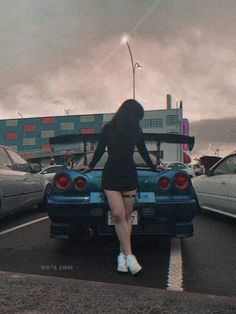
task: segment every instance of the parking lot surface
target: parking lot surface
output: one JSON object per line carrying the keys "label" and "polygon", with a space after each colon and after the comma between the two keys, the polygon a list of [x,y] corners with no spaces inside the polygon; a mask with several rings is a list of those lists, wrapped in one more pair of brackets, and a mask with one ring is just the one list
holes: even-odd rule
{"label": "parking lot surface", "polygon": [[0,313],[46,313],[50,314],[69,313],[133,313],[171,314],[178,313],[185,314],[232,314],[236,313],[236,298],[232,297],[224,297],[192,293],[168,291],[157,289],[116,284],[105,283],[54,277],[31,275],[4,272],[0,272],[0,288],[1,298]]}

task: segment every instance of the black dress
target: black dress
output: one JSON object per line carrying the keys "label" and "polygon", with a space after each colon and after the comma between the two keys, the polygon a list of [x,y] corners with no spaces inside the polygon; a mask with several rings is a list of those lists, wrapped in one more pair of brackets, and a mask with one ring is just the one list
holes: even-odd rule
{"label": "black dress", "polygon": [[127,135],[121,133],[113,127],[109,123],[102,128],[100,139],[89,166],[92,169],[100,159],[105,151],[106,147],[108,151],[108,159],[104,167],[102,178],[102,187],[104,190],[125,191],[129,191],[134,190],[138,188],[138,180],[136,167],[133,159],[133,155],[135,147],[136,146],[140,154],[149,167],[153,170],[155,170],[155,166],[152,162],[144,142],[142,129],[140,128],[138,133],[133,139],[129,139]]}

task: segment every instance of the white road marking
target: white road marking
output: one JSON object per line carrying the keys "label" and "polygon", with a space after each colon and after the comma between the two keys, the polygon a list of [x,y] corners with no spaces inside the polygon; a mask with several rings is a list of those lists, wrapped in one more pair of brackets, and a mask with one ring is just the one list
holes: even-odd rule
{"label": "white road marking", "polygon": [[37,219],[37,220],[32,221],[25,223],[21,225],[19,225],[15,227],[8,229],[4,231],[0,232],[0,236],[5,234],[16,230],[27,226],[38,222],[49,218],[47,217],[49,216],[45,216],[45,217]]}
{"label": "white road marking", "polygon": [[181,240],[174,237],[171,241],[171,248],[169,265],[168,274],[167,290],[178,291],[183,291],[183,286],[182,288],[183,280],[182,257],[181,250]]}

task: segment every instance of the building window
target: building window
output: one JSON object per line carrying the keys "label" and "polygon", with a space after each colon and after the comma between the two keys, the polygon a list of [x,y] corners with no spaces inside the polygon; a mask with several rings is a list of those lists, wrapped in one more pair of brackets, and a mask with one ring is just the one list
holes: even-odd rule
{"label": "building window", "polygon": [[23,141],[23,145],[26,145],[24,146],[29,145],[35,145],[36,143],[36,139],[34,138],[24,138]]}
{"label": "building window", "polygon": [[54,124],[55,122],[55,117],[44,117],[42,118],[41,119],[41,123],[44,124]]}
{"label": "building window", "polygon": [[94,115],[86,115],[84,116],[80,116],[80,122],[94,122]]}
{"label": "building window", "polygon": [[6,126],[17,126],[18,124],[18,120],[6,120]]}
{"label": "building window", "polygon": [[36,125],[32,124],[33,125],[24,125],[24,131],[27,132],[34,132],[36,129]]}
{"label": "building window", "polygon": [[163,119],[161,118],[157,118],[159,119],[143,119],[141,122],[141,127],[146,128],[152,128],[159,127],[163,127]]}
{"label": "building window", "polygon": [[43,130],[45,131],[41,131],[41,138],[48,138],[56,136],[55,135],[55,131],[53,130]]}
{"label": "building window", "polygon": [[5,135],[6,139],[9,140],[16,140],[17,138],[17,132],[7,132]]}
{"label": "building window", "polygon": [[177,117],[178,119],[177,115],[167,115],[166,118],[166,125],[170,126],[171,125],[177,125],[178,120]]}
{"label": "building window", "polygon": [[60,124],[61,131],[62,130],[74,130],[74,122],[64,122]]}

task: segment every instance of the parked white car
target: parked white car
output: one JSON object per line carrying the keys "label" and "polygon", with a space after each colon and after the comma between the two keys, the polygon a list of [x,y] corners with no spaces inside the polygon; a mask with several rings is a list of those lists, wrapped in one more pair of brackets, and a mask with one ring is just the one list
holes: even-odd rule
{"label": "parked white car", "polygon": [[41,174],[45,176],[45,177],[51,184],[56,173],[60,170],[64,168],[64,166],[62,165],[50,165],[46,167],[39,172]]}
{"label": "parked white car", "polygon": [[168,168],[180,170],[182,170],[186,172],[187,172],[190,177],[194,177],[195,176],[195,172],[193,168],[192,168],[186,164],[181,162],[176,161],[174,162],[170,162],[165,164],[165,167]]}
{"label": "parked white car", "polygon": [[227,156],[216,163],[206,174],[193,178],[192,181],[198,200],[199,206],[203,209],[212,211],[226,215],[236,218],[236,152]]}
{"label": "parked white car", "polygon": [[31,164],[25,160],[22,156],[13,150],[1,145],[0,146],[0,218],[8,214],[18,211],[30,208],[37,205],[39,210],[42,211],[46,210],[47,206],[47,197],[51,189],[51,185],[45,177],[38,173],[41,167],[37,164]]}

